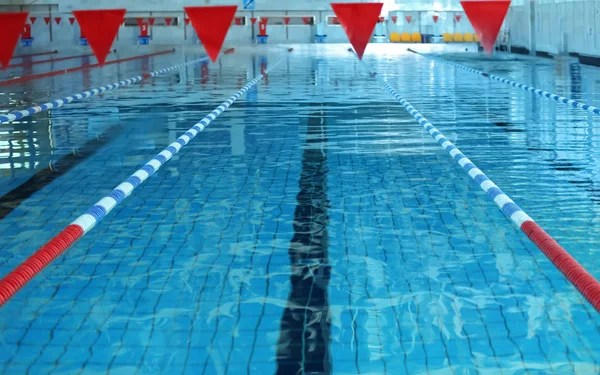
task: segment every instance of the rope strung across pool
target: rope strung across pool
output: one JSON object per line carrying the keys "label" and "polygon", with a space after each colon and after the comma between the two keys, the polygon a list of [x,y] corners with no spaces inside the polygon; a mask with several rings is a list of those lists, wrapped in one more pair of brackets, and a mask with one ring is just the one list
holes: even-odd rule
{"label": "rope strung across pool", "polygon": [[[155,77],[189,65],[196,64],[204,61],[208,61],[208,57],[197,59],[184,63],[178,64],[173,66],[148,73],[117,82],[112,83],[101,87],[86,91],[49,102],[41,105],[28,108],[24,110],[13,112],[6,115],[0,115],[0,124],[5,124],[42,112],[52,109],[59,108],[74,101],[85,99],[99,94],[108,91],[121,87],[127,86],[151,77]],[[234,49],[230,49],[224,52],[227,54]]]}
{"label": "rope strung across pool", "polygon": [[479,75],[493,80],[507,84],[516,88],[520,88],[526,91],[534,93],[542,97],[553,99],[558,102],[598,115],[600,115],[600,108],[590,105],[565,97],[552,93],[538,89],[534,87],[491,74],[484,72],[459,64],[440,58],[436,58],[422,54],[411,49],[407,50],[411,52],[429,59],[440,61],[444,63]]}
{"label": "rope strung across pool", "polygon": [[510,220],[514,222],[584,296],[599,313],[600,311],[600,283],[563,248],[532,219],[509,197],[438,130],[416,109],[380,76],[376,72],[372,73],[383,86],[405,109],[434,139],[438,144],[448,152],[453,159],[486,193]]}
{"label": "rope strung across pool", "polygon": [[267,74],[285,59],[282,59],[250,81],[226,101],[221,104],[207,116],[197,123],[123,182],[110,193],[99,201],[28,258],[2,279],[0,281],[0,306],[7,302],[18,291],[38,273],[89,231],[121,202],[131,194],[133,190],[139,186],[157,171],[186,145],[200,132],[207,127],[220,115],[251,88],[264,78]]}

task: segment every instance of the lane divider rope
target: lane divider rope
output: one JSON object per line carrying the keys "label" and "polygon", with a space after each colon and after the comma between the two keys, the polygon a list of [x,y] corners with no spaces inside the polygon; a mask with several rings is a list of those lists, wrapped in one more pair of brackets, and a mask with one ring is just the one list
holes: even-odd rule
{"label": "lane divider rope", "polygon": [[[34,106],[23,110],[14,112],[4,115],[0,115],[0,124],[5,124],[42,112],[52,109],[60,108],[66,104],[91,97],[107,91],[126,86],[154,77],[179,69],[186,66],[199,63],[203,61],[208,61],[208,57],[202,58],[179,64],[173,66],[137,76],[109,84],[104,86],[72,95],[43,104],[38,106]],[[224,54],[232,53],[232,48],[225,51]]]}
{"label": "lane divider rope", "polygon": [[12,78],[4,81],[0,81],[0,86],[9,86],[23,83],[45,78],[68,74],[79,71],[105,67],[110,65],[119,64],[140,59],[153,57],[167,54],[174,53],[176,49],[171,49],[148,54],[139,55],[108,61],[103,65],[99,63],[89,63],[69,68],[50,71],[42,73],[26,75]]}
{"label": "lane divider rope", "polygon": [[510,220],[517,225],[582,294],[599,313],[600,311],[600,283],[559,244],[548,234],[490,179],[456,147],[416,109],[376,72],[371,72],[383,86],[423,128],[442,147],[473,181],[478,184]]}
{"label": "lane divider rope", "polygon": [[541,97],[552,99],[560,103],[598,115],[600,115],[600,108],[580,102],[576,100],[538,89],[534,87],[481,71],[444,59],[435,57],[436,58],[418,52],[408,48],[409,51],[426,58],[438,61],[470,72],[511,86],[517,88],[533,93]]}
{"label": "lane divider rope", "polygon": [[14,56],[10,59],[25,58],[29,58],[38,56],[42,56],[56,54],[58,53],[58,50],[54,50],[54,51],[43,52],[39,53],[26,54],[15,56]]}
{"label": "lane divider rope", "polygon": [[233,95],[182,135],[119,185],[109,194],[99,201],[23,262],[12,271],[0,280],[0,307],[4,304],[38,273],[88,232],[121,202],[131,194],[133,190],[139,186],[157,171],[195,137],[199,133],[207,127],[236,101],[286,58],[283,58],[250,81]]}
{"label": "lane divider rope", "polygon": [[[90,54],[85,54],[72,56],[68,56],[55,58],[51,58],[44,60],[29,61],[18,63],[20,64],[12,64],[7,66],[8,69],[12,68],[23,67],[28,67],[33,65],[42,64],[53,62],[65,61],[68,60],[87,57],[92,57],[95,55],[92,53],[88,53]],[[116,50],[113,51],[116,52]]]}

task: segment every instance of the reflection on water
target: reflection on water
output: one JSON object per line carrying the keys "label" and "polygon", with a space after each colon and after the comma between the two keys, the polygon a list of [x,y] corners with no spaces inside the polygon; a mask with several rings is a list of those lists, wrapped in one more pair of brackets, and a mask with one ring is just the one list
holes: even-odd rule
{"label": "reflection on water", "polygon": [[291,289],[287,306],[282,316],[277,355],[277,374],[298,374],[305,373],[326,375],[331,373],[330,330],[329,302],[327,292],[331,269],[328,256],[329,238],[327,227],[329,223],[328,210],[329,202],[327,196],[327,175],[328,171],[326,154],[327,150],[327,111],[320,110],[309,114],[305,141],[302,158],[302,169],[299,182],[300,190],[296,198],[297,204],[294,215],[294,235],[291,240],[289,252],[291,268]]}
{"label": "reflection on water", "polygon": [[[224,59],[219,63],[186,67],[183,71],[52,112],[48,118],[3,128],[4,188],[43,176],[51,159],[53,179],[12,206],[0,223],[0,276],[5,274],[211,110],[263,67],[286,56],[286,61],[227,111],[0,310],[0,373],[163,373],[246,374],[299,373],[328,374],[599,373],[600,349],[598,316],[570,284],[400,106],[390,98],[344,46],[296,46],[292,55],[275,46],[239,49],[234,59]],[[570,108],[403,51],[399,46],[370,45],[365,58],[508,194],[596,276],[600,275],[598,256],[600,121]],[[481,70],[494,72],[550,91],[580,89],[582,97],[598,97],[597,69],[518,57],[491,59],[466,55],[447,55]]]}

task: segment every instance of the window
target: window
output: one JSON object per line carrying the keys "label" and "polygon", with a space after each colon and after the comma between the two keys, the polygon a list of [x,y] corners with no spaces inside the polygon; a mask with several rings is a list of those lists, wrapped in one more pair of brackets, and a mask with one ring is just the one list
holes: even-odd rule
{"label": "window", "polygon": [[124,26],[129,27],[139,27],[139,23],[146,22],[150,24],[150,26],[179,26],[179,17],[129,17],[124,19]]}
{"label": "window", "polygon": [[327,24],[330,25],[340,25],[340,23],[337,17],[333,16],[328,16],[327,19]]}
{"label": "window", "polygon": [[270,17],[261,17],[261,19],[268,19],[268,25],[286,25],[293,26],[314,25],[314,16],[272,16]]}
{"label": "window", "polygon": [[235,17],[232,24],[236,26],[245,26],[246,24],[246,17]]}

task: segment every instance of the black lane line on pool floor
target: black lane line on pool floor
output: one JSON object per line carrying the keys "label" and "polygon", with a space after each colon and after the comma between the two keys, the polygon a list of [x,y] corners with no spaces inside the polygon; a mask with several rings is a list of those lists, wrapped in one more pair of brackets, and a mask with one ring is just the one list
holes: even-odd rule
{"label": "black lane line on pool floor", "polygon": [[281,320],[280,333],[277,349],[277,375],[301,374],[331,374],[330,335],[330,315],[328,299],[328,285],[331,271],[328,256],[329,238],[327,228],[329,221],[328,211],[329,203],[327,195],[326,118],[324,111],[319,110],[310,114],[308,118],[306,137],[302,159],[302,169],[299,183],[300,191],[297,196],[297,204],[294,215],[294,235],[290,243],[289,252],[292,274],[290,278],[291,288],[287,305]]}
{"label": "black lane line on pool floor", "polygon": [[123,128],[119,125],[113,125],[97,137],[89,140],[75,151],[62,157],[50,167],[39,170],[25,182],[0,197],[0,221],[6,217],[24,201],[59,177],[63,175],[85,160],[111,141],[122,132]]}

